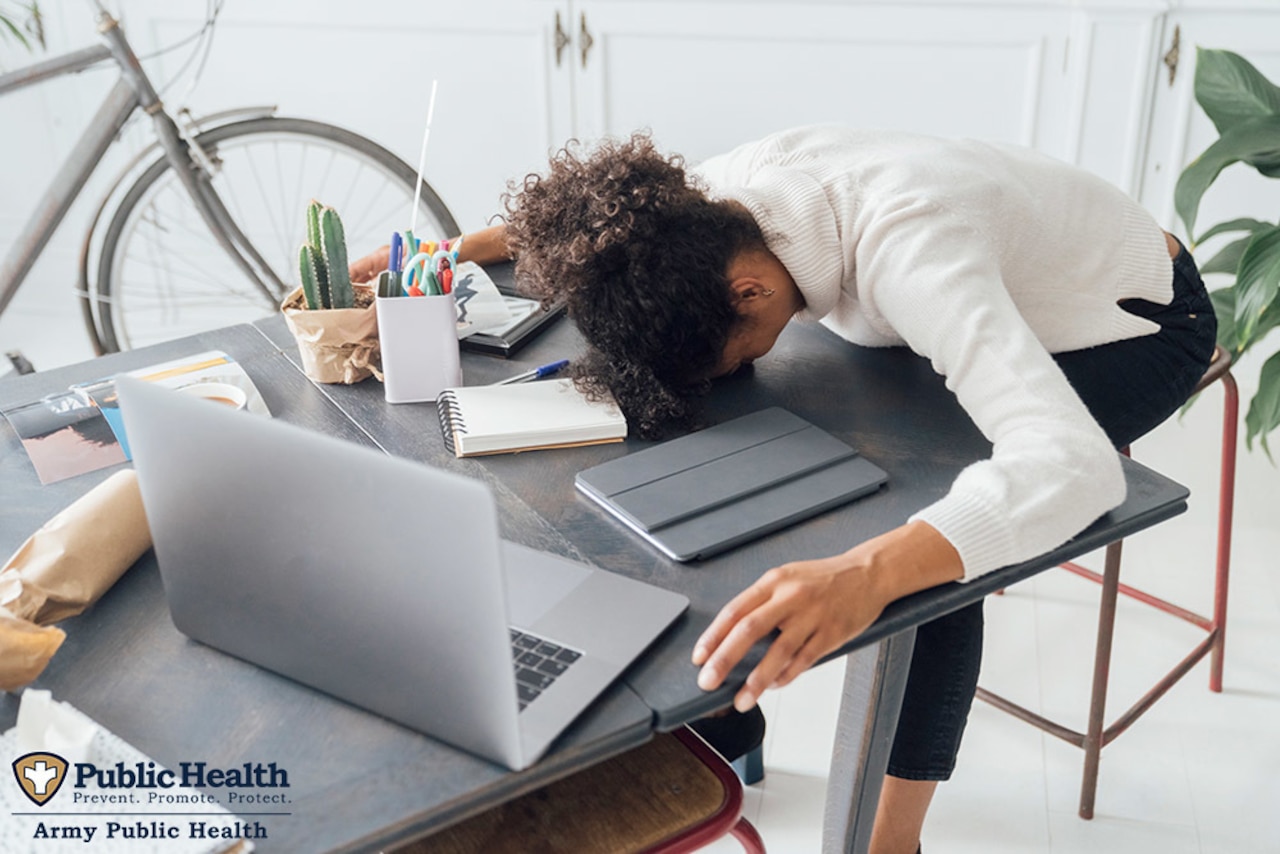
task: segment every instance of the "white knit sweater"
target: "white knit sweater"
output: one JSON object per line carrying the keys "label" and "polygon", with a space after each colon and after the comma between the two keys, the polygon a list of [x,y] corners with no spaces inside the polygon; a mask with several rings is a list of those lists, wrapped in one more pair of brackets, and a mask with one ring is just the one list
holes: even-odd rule
{"label": "white knit sweater", "polygon": [[1139,205],[1098,177],[1032,151],[989,143],[822,126],[785,131],[713,158],[696,168],[715,196],[738,200],[754,214],[772,251],[794,278],[807,304],[802,316],[817,320],[849,341],[868,346],[906,345],[929,360],[994,447],[992,457],[963,469],[945,497],[915,514],[946,536],[964,561],[965,580],[1042,554],[1066,541],[1123,500],[1126,489],[1118,456],[1048,353],[1075,350],[1153,333],[1159,326],[1119,309],[1117,300],[1137,297],[1166,305],[1172,298],[1172,268],[1161,229]]}

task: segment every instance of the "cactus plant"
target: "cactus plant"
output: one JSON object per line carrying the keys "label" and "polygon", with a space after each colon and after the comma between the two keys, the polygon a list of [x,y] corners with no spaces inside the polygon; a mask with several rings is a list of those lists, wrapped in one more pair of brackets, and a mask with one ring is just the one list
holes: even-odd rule
{"label": "cactus plant", "polygon": [[323,308],[323,302],[320,295],[318,280],[319,265],[317,255],[315,251],[310,244],[303,244],[299,251],[299,266],[300,282],[303,290],[306,307],[312,310]]}
{"label": "cactus plant", "polygon": [[351,308],[354,304],[354,293],[349,276],[344,230],[336,209],[323,206],[313,199],[306,208],[307,240],[299,249],[299,275],[307,309],[334,309]]}
{"label": "cactus plant", "polygon": [[332,308],[328,272],[328,267],[321,254],[322,250],[322,242],[319,222],[322,207],[319,202],[312,200],[307,207],[307,224],[308,244],[312,249],[316,259],[315,271],[316,277],[316,289],[317,303],[309,308]]}
{"label": "cactus plant", "polygon": [[329,290],[333,308],[350,308],[353,304],[353,291],[348,269],[348,264],[343,225],[335,209],[326,207],[320,214],[321,247],[328,268]]}

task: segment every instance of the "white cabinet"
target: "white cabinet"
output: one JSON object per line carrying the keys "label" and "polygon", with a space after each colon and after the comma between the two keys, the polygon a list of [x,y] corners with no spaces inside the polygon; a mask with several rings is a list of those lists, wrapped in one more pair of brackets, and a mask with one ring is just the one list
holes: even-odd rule
{"label": "white cabinet", "polygon": [[775,130],[803,124],[826,122],[998,139],[1055,150],[1061,142],[1066,117],[1063,66],[1072,16],[1062,3],[809,3],[649,2],[642,0],[579,0],[573,4],[580,30],[583,22],[593,42],[585,64],[575,69],[578,131],[586,137],[626,133],[638,127],[651,127],[661,143],[695,161]]}

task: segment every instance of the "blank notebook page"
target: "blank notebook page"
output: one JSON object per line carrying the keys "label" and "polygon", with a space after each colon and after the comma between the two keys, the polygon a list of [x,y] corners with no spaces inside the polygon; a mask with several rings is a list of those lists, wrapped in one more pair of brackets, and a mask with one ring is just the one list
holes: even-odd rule
{"label": "blank notebook page", "polygon": [[622,440],[626,435],[626,421],[613,401],[590,401],[577,390],[569,378],[506,385],[460,387],[444,391],[437,402],[446,443],[459,456]]}

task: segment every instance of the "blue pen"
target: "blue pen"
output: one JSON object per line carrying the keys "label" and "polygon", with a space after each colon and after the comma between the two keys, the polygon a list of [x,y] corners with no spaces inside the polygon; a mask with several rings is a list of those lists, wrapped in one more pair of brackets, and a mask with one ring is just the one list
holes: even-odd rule
{"label": "blue pen", "polygon": [[497,385],[520,383],[545,377],[557,373],[569,364],[569,360],[564,359],[521,373],[492,384]]}
{"label": "blue pen", "polygon": [[403,246],[401,236],[399,232],[394,232],[390,241],[389,262],[388,270],[393,273],[400,273],[402,269],[403,253]]}

